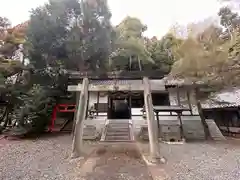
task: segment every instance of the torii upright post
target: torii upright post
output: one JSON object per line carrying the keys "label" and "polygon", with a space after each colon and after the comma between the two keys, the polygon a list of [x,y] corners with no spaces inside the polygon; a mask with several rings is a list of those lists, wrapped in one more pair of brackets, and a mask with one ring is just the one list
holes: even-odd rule
{"label": "torii upright post", "polygon": [[72,150],[72,158],[76,158],[80,157],[83,152],[82,148],[83,146],[82,140],[83,132],[83,122],[84,122],[87,109],[88,93],[89,82],[88,78],[84,78],[83,80],[81,92],[80,96],[78,100],[77,106],[75,127],[73,139]]}
{"label": "torii upright post", "polygon": [[159,146],[157,134],[157,126],[154,125],[154,116],[152,99],[150,87],[150,83],[148,78],[146,77],[143,78],[144,90],[144,95],[145,109],[147,118],[148,126],[148,131],[150,147],[150,155],[152,162],[156,162],[160,155],[159,152]]}

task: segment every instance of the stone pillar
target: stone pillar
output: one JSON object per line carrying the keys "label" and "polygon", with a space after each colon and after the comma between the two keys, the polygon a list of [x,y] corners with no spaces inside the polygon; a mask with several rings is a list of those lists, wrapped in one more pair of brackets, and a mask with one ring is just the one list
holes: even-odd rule
{"label": "stone pillar", "polygon": [[150,156],[152,161],[155,162],[156,162],[157,158],[159,158],[159,147],[157,135],[157,126],[155,126],[154,117],[153,106],[151,93],[149,79],[146,77],[143,78],[144,92],[144,98],[146,115],[148,126],[148,130],[150,149]]}
{"label": "stone pillar", "polygon": [[75,127],[77,119],[77,109],[79,105],[79,101],[81,93],[80,91],[76,91],[76,103],[74,104],[76,104],[74,116],[73,122],[72,133],[72,137],[74,137]]}
{"label": "stone pillar", "polygon": [[76,121],[74,133],[73,139],[72,150],[72,158],[75,158],[80,157],[83,151],[82,150],[83,145],[82,141],[83,131],[84,122],[87,109],[88,95],[88,90],[89,82],[88,78],[84,78],[83,81],[81,93],[78,101],[80,102],[77,104]]}

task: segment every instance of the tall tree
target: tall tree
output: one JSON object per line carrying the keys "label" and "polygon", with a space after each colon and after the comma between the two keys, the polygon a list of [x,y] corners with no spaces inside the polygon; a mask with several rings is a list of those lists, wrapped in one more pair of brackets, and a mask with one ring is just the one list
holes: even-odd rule
{"label": "tall tree", "polygon": [[143,35],[144,32],[147,28],[139,19],[130,17],[126,17],[116,28],[117,40],[116,39],[115,49],[112,54],[111,58],[113,59],[112,63],[114,64],[112,65],[121,69],[136,70],[143,70],[143,65],[147,63],[153,63],[150,52],[147,49],[145,41]]}
{"label": "tall tree", "polygon": [[175,57],[177,60],[172,69],[172,74],[186,78],[190,79],[195,82],[196,81],[206,81],[212,78],[217,78],[216,74],[219,69],[228,59],[228,45],[223,43],[225,42],[220,39],[220,31],[218,27],[211,26],[196,38],[190,36],[176,49],[175,53]]}
{"label": "tall tree", "polygon": [[107,64],[109,55],[112,49],[112,38],[113,28],[110,21],[111,15],[106,0],[88,0],[86,1],[81,1],[81,9],[82,13],[75,19],[73,27],[69,33],[67,45],[67,49],[70,54],[71,58],[78,58],[82,60],[80,64],[84,63],[89,65],[89,70],[106,69]]}
{"label": "tall tree", "polygon": [[238,13],[233,12],[229,7],[222,7],[219,11],[218,15],[220,16],[220,22],[222,26],[226,28],[228,34],[231,38],[232,40],[233,38],[233,31],[237,29],[240,24],[240,15],[239,17]]}
{"label": "tall tree", "polygon": [[104,68],[105,61],[108,59],[109,52],[111,48],[111,36],[110,36],[112,28],[110,21],[111,15],[107,5],[107,1],[103,0],[88,0],[79,2],[78,0],[48,0],[50,2],[32,11],[32,15],[29,24],[28,39],[31,43],[32,49],[31,53],[32,59],[37,66],[42,67],[50,66],[58,64],[57,60],[61,60],[65,67],[81,69],[83,64],[90,64],[89,69],[96,69],[100,67]]}
{"label": "tall tree", "polygon": [[43,6],[39,7],[32,11],[27,35],[28,41],[31,45],[30,54],[30,59],[36,68],[42,68],[47,66],[51,66],[56,64],[55,60],[66,57],[65,46],[65,41],[67,36],[68,30],[72,22],[69,20],[72,16],[73,11],[71,3],[75,3],[75,0],[59,0],[61,1],[54,0],[50,0],[49,3]]}
{"label": "tall tree", "polygon": [[0,17],[0,38],[1,38],[0,40],[2,40],[2,39],[4,36],[3,36],[6,32],[6,31],[11,25],[10,21],[6,18],[4,17]]}
{"label": "tall tree", "polygon": [[176,45],[177,44],[179,43],[180,39],[178,39],[174,36],[172,34],[168,33],[163,38],[159,40],[155,37],[154,37],[151,39],[147,39],[147,48],[151,55],[152,60],[153,58],[154,64],[151,64],[148,68],[160,70],[167,74],[168,73],[169,73],[174,62],[173,49]]}

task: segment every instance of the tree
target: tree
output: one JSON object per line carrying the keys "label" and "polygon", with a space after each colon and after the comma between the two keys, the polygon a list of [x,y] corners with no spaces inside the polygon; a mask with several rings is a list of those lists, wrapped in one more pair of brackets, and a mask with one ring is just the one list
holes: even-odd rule
{"label": "tree", "polygon": [[105,62],[108,58],[111,48],[111,35],[112,27],[110,21],[111,14],[108,8],[106,0],[89,0],[80,2],[77,0],[62,0],[58,1],[54,0],[50,0],[49,3],[32,11],[31,19],[29,24],[28,39],[31,44],[32,49],[30,53],[32,57],[31,59],[35,61],[34,64],[39,67],[53,66],[58,64],[56,60],[61,60],[64,65],[71,68],[77,67],[79,69],[86,64],[90,65],[88,68],[93,70],[105,67]]}
{"label": "tree", "polygon": [[178,39],[171,34],[166,34],[163,38],[159,40],[155,37],[152,38],[147,40],[147,48],[151,55],[152,60],[153,58],[154,64],[152,64],[147,68],[153,69],[157,69],[162,71],[166,73],[167,74],[169,73],[174,62],[174,57],[172,51],[174,47],[178,41]]}
{"label": "tree", "polygon": [[70,32],[68,36],[67,49],[71,58],[81,59],[81,63],[79,65],[83,67],[82,65],[88,63],[88,69],[93,70],[105,70],[108,62],[109,55],[112,49],[112,38],[113,28],[110,22],[111,14],[108,8],[107,1],[105,0],[89,0],[87,1],[81,1],[81,8],[82,14],[75,19],[73,27]]}
{"label": "tree", "polygon": [[139,19],[130,17],[126,17],[116,28],[116,33],[117,37],[115,45],[115,49],[113,52],[111,56],[113,65],[116,68],[123,70],[123,69],[128,70],[132,69],[137,70],[143,70],[143,65],[149,63],[153,63],[150,52],[148,52],[143,36],[143,32],[148,28],[144,25],[143,25]]}
{"label": "tree", "polygon": [[0,73],[6,78],[13,75],[18,73],[19,72],[24,68],[21,62],[18,61],[14,59],[15,53],[15,52],[19,47],[19,45],[24,43],[25,41],[25,36],[26,26],[23,25],[25,24],[21,24],[15,27],[9,29],[10,23],[6,18],[0,18],[1,23],[1,27],[0,29],[4,31],[4,36],[2,39],[3,44],[0,47]]}
{"label": "tree", "polygon": [[240,6],[239,5],[239,1],[237,0],[218,0],[225,5],[226,5],[232,8],[232,9],[239,10]]}
{"label": "tree", "polygon": [[[65,47],[64,46],[70,24],[69,18],[72,16],[72,10],[66,4],[67,0],[62,0],[58,1],[54,0],[50,0],[48,4],[46,4],[37,8],[32,11],[27,34],[27,38],[31,48],[29,52],[30,56],[31,63],[33,63],[36,68],[44,68],[44,67],[56,65],[56,60],[66,57]],[[72,3],[75,0],[71,0]]]}
{"label": "tree", "polygon": [[232,39],[226,39],[222,34],[222,30],[218,27],[212,26],[208,28],[196,38],[189,36],[177,49],[174,54],[174,55],[177,60],[174,64],[171,73],[172,74],[178,77],[186,78],[191,80],[194,82],[200,81],[211,86],[216,90],[222,89],[228,87],[239,86],[240,65],[239,56],[239,31],[235,29],[239,27],[234,28],[232,32]]}
{"label": "tree", "polygon": [[231,12],[233,11],[228,7],[222,7],[219,11],[218,15],[220,16],[220,22],[222,26],[226,28],[228,34],[231,38],[232,39],[233,39],[232,34],[235,29],[236,31],[240,23],[240,18],[238,14],[238,13]]}
{"label": "tree", "polygon": [[6,31],[11,25],[10,21],[6,18],[4,17],[0,17],[0,40],[4,40],[6,32]]}
{"label": "tree", "polygon": [[186,78],[190,79],[195,82],[198,81],[202,81],[207,82],[213,80],[212,78],[216,78],[216,74],[220,67],[227,61],[228,57],[228,45],[223,43],[225,42],[220,39],[220,29],[216,27],[211,26],[196,38],[190,36],[176,49],[175,53],[175,57],[177,60],[172,69],[172,74]]}

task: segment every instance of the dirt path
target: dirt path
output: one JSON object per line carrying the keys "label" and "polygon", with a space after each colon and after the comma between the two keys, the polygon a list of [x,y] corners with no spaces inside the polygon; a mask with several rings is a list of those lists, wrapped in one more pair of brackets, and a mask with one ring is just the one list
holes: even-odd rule
{"label": "dirt path", "polygon": [[144,162],[142,159],[140,154],[135,145],[108,145],[99,148],[86,162],[81,168],[81,172],[78,174],[81,174],[81,179],[92,180],[152,180],[152,179]]}

